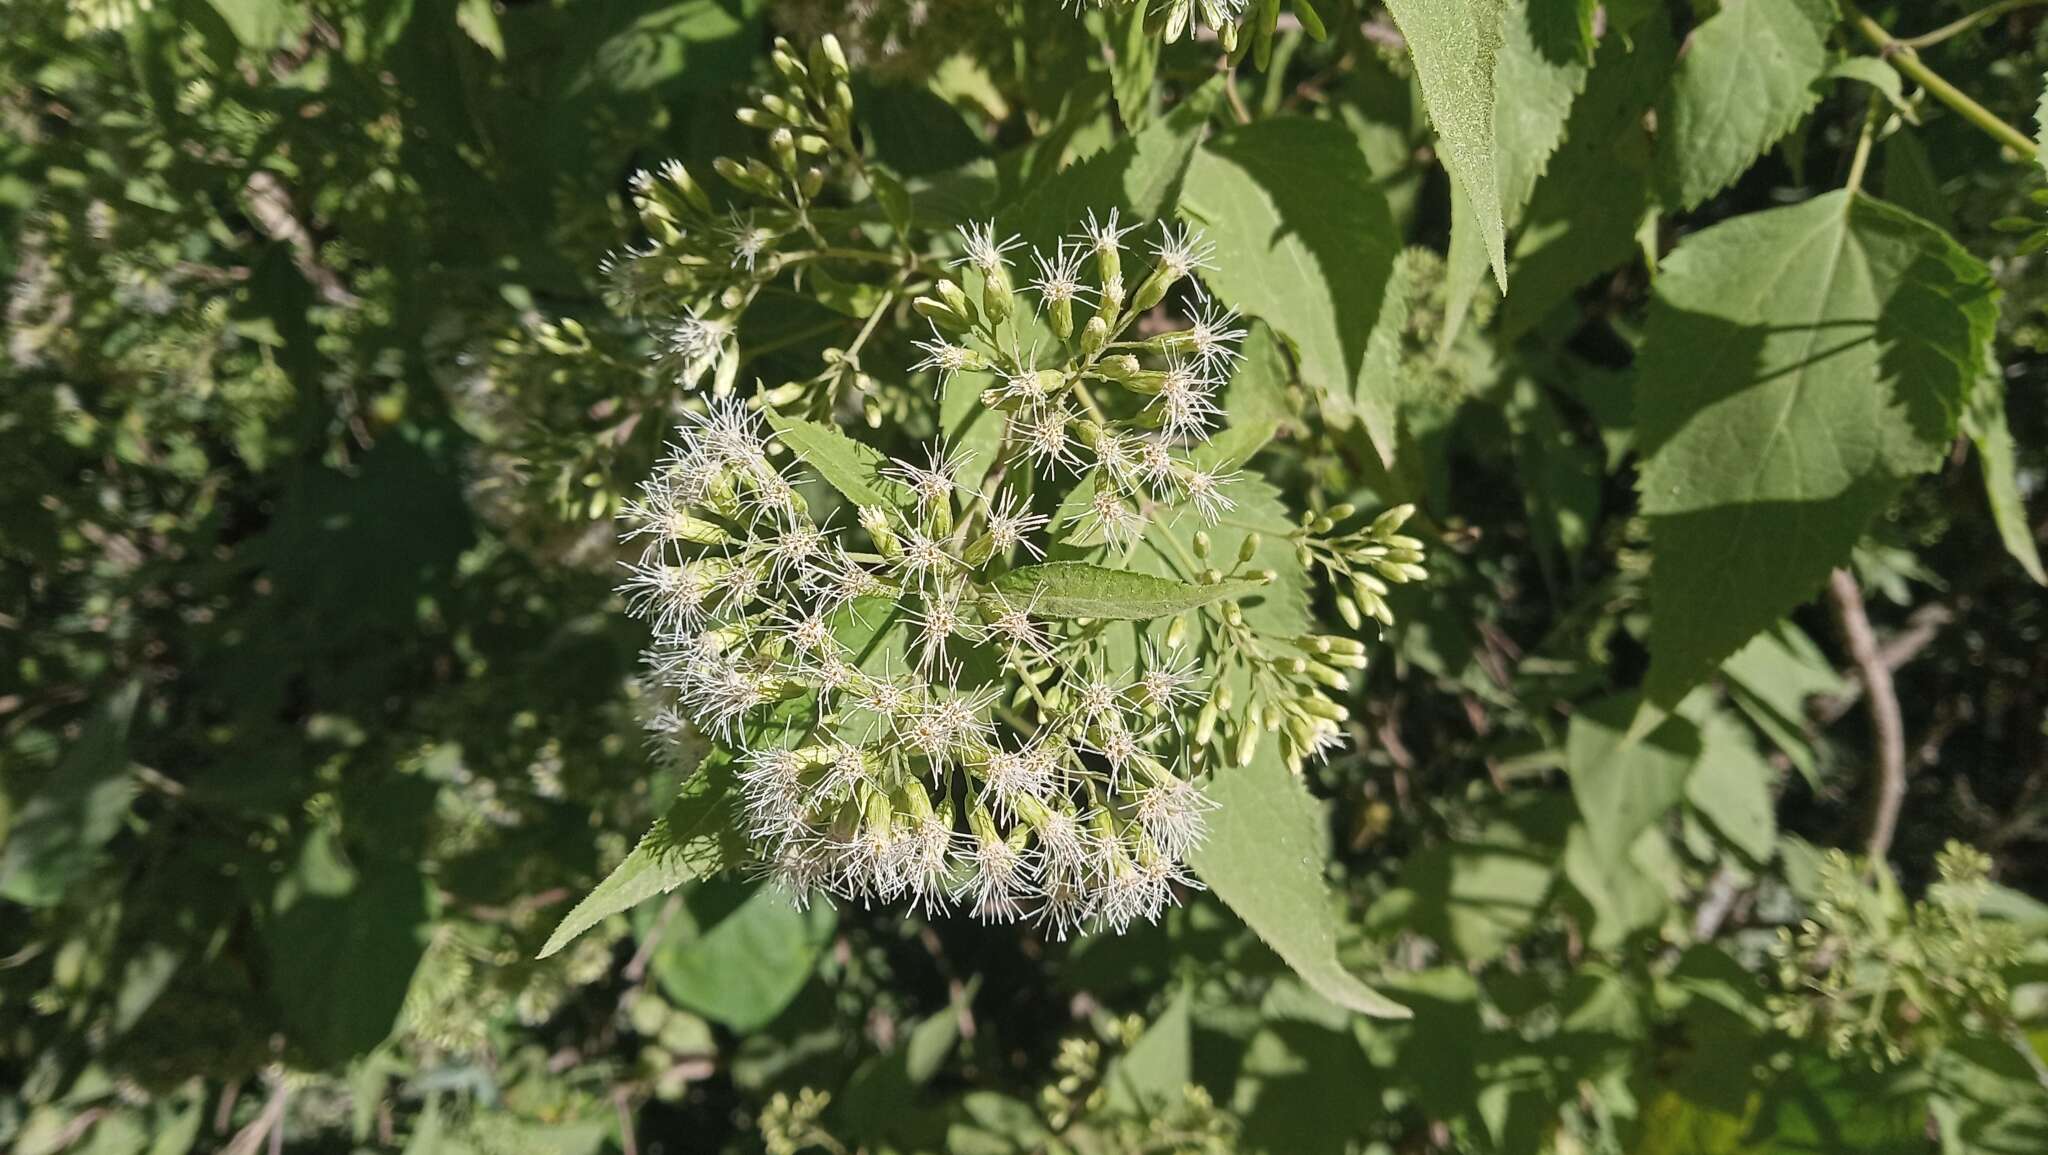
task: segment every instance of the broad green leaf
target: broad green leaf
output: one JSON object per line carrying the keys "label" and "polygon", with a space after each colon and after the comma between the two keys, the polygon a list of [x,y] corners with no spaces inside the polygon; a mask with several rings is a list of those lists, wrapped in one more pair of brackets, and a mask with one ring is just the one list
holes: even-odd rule
{"label": "broad green leaf", "polygon": [[1076,231],[1091,209],[1100,218],[1111,208],[1119,209],[1124,221],[1147,221],[1163,217],[1173,205],[1205,128],[1221,98],[1221,81],[1212,81],[1199,89],[1149,127],[1092,156],[1075,163],[1035,187],[1015,204],[996,214],[1003,232],[1019,234],[1028,243],[1049,248],[1058,238]]}
{"label": "broad green leaf", "polygon": [[2048,585],[2048,578],[2018,484],[2015,442],[2006,416],[2004,379],[1994,362],[1976,387],[1968,409],[1963,418],[1962,428],[1975,445],[1991,511],[2006,549],[2036,583]]}
{"label": "broad green leaf", "polygon": [[1373,904],[1367,923],[1380,936],[1405,929],[1427,936],[1468,964],[1484,964],[1500,957],[1530,929],[1549,901],[1568,839],[1572,807],[1562,794],[1530,792],[1472,832],[1425,847],[1404,861],[1397,886]]}
{"label": "broad green leaf", "polygon": [[1192,1035],[1188,992],[1182,988],[1131,1047],[1116,1058],[1105,1073],[1103,1081],[1111,1108],[1143,1115],[1165,1109],[1180,1101],[1183,1090],[1192,1080]]}
{"label": "broad green leaf", "polygon": [[1324,875],[1328,842],[1321,808],[1279,757],[1277,743],[1266,741],[1248,766],[1221,768],[1204,789],[1218,808],[1211,817],[1209,836],[1188,858],[1201,880],[1321,996],[1346,1009],[1381,1018],[1406,1018],[1409,1011],[1362,983],[1338,960],[1335,901]]}
{"label": "broad green leaf", "polygon": [[586,63],[569,75],[568,92],[573,95],[591,88],[613,93],[633,93],[677,89],[703,90],[721,87],[745,77],[750,54],[741,47],[758,28],[760,0],[672,0],[620,0],[582,15],[568,59]]}
{"label": "broad green leaf", "polygon": [[0,898],[34,908],[59,902],[68,888],[91,870],[103,847],[120,831],[133,797],[134,783],[129,773],[128,732],[140,692],[140,684],[131,682],[110,695],[91,717],[43,784],[4,828],[5,842],[0,848]]}
{"label": "broad green leaf", "polygon": [[885,459],[879,451],[840,432],[836,427],[764,410],[764,415],[779,440],[846,499],[858,506],[899,507],[911,500],[902,486],[878,475]]}
{"label": "broad green leaf", "polygon": [[1889,64],[1875,57],[1857,55],[1839,60],[1827,68],[1825,78],[1854,80],[1870,86],[1883,96],[1893,108],[1909,121],[1914,121],[1917,115],[1905,97],[1902,78],[1899,72]]}
{"label": "broad green leaf", "polygon": [[1400,398],[1389,393],[1390,382],[1368,372],[1367,347],[1399,246],[1384,197],[1375,184],[1357,137],[1336,123],[1282,117],[1237,129],[1207,144],[1195,157],[1181,201],[1181,212],[1200,226],[1216,248],[1215,270],[1204,277],[1222,300],[1266,322],[1296,349],[1302,382],[1338,404],[1357,408],[1383,462],[1392,460]]}
{"label": "broad green leaf", "polygon": [[1939,230],[1882,202],[1839,191],[1802,204],[1736,218],[1690,237],[1664,261],[1638,361],[1638,427],[1643,460],[1640,489],[1653,536],[1651,667],[1646,688],[1650,701],[1667,708],[1757,632],[1806,599],[1849,554],[1864,526],[1910,476],[1938,467],[1985,360],[1996,317],[1996,295],[1985,268]]}
{"label": "broad green leaf", "polygon": [[1620,860],[1612,860],[1596,847],[1589,827],[1582,824],[1572,829],[1560,864],[1565,878],[1586,904],[1592,914],[1586,942],[1602,951],[1619,948],[1632,933],[1658,925],[1673,902],[1667,879],[1678,873],[1669,843],[1661,832],[1651,829],[1638,835]]}
{"label": "broad green leaf", "polygon": [[1700,727],[1701,754],[1685,786],[1686,801],[1713,824],[1725,839],[1757,863],[1769,862],[1776,852],[1777,832],[1773,788],[1778,776],[1755,747],[1746,728],[1736,717],[1717,711]]}
{"label": "broad green leaf", "polygon": [[1723,0],[1719,11],[1692,31],[1659,116],[1660,166],[1677,206],[1689,210],[1738,179],[1760,156],[1792,130],[1820,99],[1815,85],[1828,67],[1826,40],[1836,18],[1832,0]]}
{"label": "broad green leaf", "polygon": [[278,882],[263,932],[270,972],[270,986],[284,1020],[289,1041],[325,1066],[369,1052],[391,1032],[424,949],[426,929],[431,917],[427,882],[411,859],[384,858],[368,847],[358,863],[346,857],[337,835],[323,826],[307,838],[295,867]]}
{"label": "broad green leaf", "polygon": [[714,753],[690,781],[664,817],[658,820],[624,860],[564,918],[538,954],[543,959],[560,951],[578,936],[605,919],[624,912],[657,895],[670,892],[685,883],[717,872],[737,860],[745,852],[732,808],[731,769],[724,755]]}
{"label": "broad green leaf", "polygon": [[1953,231],[1954,223],[1952,207],[1941,188],[1941,182],[1918,135],[1904,130],[1885,136],[1882,146],[1883,165],[1881,191],[1884,199],[1938,227]]}
{"label": "broad green leaf", "polygon": [[1807,705],[1809,698],[1839,694],[1846,684],[1811,639],[1790,622],[1782,622],[1756,636],[1722,664],[1722,672],[1735,705],[1779,747],[1807,779],[1818,787],[1816,755],[1807,733],[1809,727]]}
{"label": "broad green leaf", "polygon": [[1236,579],[1201,586],[1145,573],[1112,569],[1078,561],[1057,561],[1014,569],[997,580],[994,588],[1015,605],[1032,607],[1034,613],[1049,618],[1085,618],[1102,620],[1141,621],[1170,616],[1223,600],[1250,596],[1265,588],[1265,582]]}
{"label": "broad green leaf", "polygon": [[1630,850],[1638,838],[1684,797],[1687,779],[1700,755],[1701,741],[1697,728],[1687,719],[1672,716],[1647,735],[1631,742],[1627,735],[1640,703],[1634,695],[1624,695],[1580,708],[1571,719],[1567,741],[1567,759],[1572,793],[1588,835],[1589,848],[1602,867],[1617,873],[1629,870]]}
{"label": "broad green leaf", "polygon": [[1441,144],[1441,158],[1447,171],[1455,175],[1468,198],[1500,291],[1506,293],[1505,229],[1497,167],[1495,127],[1495,64],[1502,42],[1506,0],[1389,0],[1388,6],[1410,50],[1428,110]]}
{"label": "broad green leaf", "polygon": [[698,885],[665,930],[651,960],[650,971],[672,1002],[741,1033],[757,1030],[770,1022],[803,990],[837,921],[831,904],[820,902],[800,911],[780,887],[732,879]]}

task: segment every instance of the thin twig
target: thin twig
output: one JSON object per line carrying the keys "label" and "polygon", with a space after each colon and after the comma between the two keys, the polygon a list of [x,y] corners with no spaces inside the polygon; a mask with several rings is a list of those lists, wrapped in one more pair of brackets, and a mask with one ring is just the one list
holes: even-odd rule
{"label": "thin twig", "polygon": [[[1882,642],[1878,648],[1879,660],[1887,670],[1895,672],[1919,656],[1945,628],[1955,620],[1955,612],[1945,605],[1931,602],[1916,609],[1908,617],[1905,627]],[[1831,725],[1850,710],[1863,696],[1863,686],[1859,679],[1839,694],[1815,701],[1810,715],[1815,725],[1824,728]]]}
{"label": "thin twig", "polygon": [[1999,17],[2021,9],[2046,4],[2048,0],[2002,0],[1985,8],[1969,14],[1932,31],[1916,36],[1899,38],[1898,43],[1916,49],[1932,46]]}
{"label": "thin twig", "polygon": [[1885,859],[1892,843],[1906,792],[1906,775],[1903,722],[1890,668],[1883,663],[1856,579],[1848,570],[1837,568],[1829,577],[1829,599],[1845,646],[1862,682],[1870,715],[1877,778],[1871,803],[1865,853],[1874,862]]}

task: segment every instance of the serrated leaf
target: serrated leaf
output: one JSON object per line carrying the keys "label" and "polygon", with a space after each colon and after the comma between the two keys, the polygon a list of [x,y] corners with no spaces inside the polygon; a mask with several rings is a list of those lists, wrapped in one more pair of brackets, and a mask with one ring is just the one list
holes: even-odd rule
{"label": "serrated leaf", "polygon": [[1511,0],[1502,22],[1503,34],[1495,65],[1494,133],[1498,196],[1506,228],[1514,228],[1564,135],[1575,100],[1586,86],[1589,69],[1583,59],[1554,56],[1555,48],[1539,41],[1537,5],[1529,0]]}
{"label": "serrated leaf", "polygon": [[1390,382],[1368,371],[1367,344],[1380,310],[1399,244],[1389,212],[1356,136],[1336,123],[1283,117],[1240,128],[1209,142],[1195,157],[1181,201],[1182,214],[1201,226],[1216,249],[1215,269],[1204,278],[1222,300],[1266,322],[1297,350],[1303,384],[1359,411],[1382,461],[1392,460],[1399,398],[1390,393]]}
{"label": "serrated leaf", "polygon": [[1501,45],[1506,0],[1389,0],[1388,7],[1410,49],[1427,109],[1441,144],[1441,160],[1465,191],[1500,291],[1506,293],[1505,228],[1497,169],[1495,127],[1495,65]]}
{"label": "serrated leaf", "polygon": [[683,789],[679,797],[618,866],[567,914],[537,956],[547,959],[599,922],[691,881],[717,872],[741,857],[745,848],[733,822],[730,763],[724,753],[713,753]]}
{"label": "serrated leaf", "polygon": [[1076,230],[1090,210],[1100,217],[1116,207],[1126,222],[1154,220],[1167,212],[1177,197],[1197,145],[1222,96],[1221,81],[1210,81],[1146,129],[1063,169],[996,215],[1003,232],[1019,234],[1027,243],[1048,248],[1063,236]]}
{"label": "serrated leaf", "polygon": [[1204,883],[1321,996],[1346,1009],[1379,1018],[1409,1018],[1410,1011],[1370,988],[1344,967],[1337,955],[1336,904],[1323,874],[1327,856],[1327,838],[1320,807],[1280,758],[1276,742],[1266,741],[1249,766],[1221,769],[1204,789],[1218,808],[1211,817],[1209,836],[1187,859]]}
{"label": "serrated leaf", "polygon": [[858,506],[897,507],[908,503],[911,497],[900,485],[879,475],[885,459],[879,451],[840,432],[836,427],[799,418],[786,417],[766,409],[764,416],[776,435],[801,460],[844,497]]}
{"label": "serrated leaf", "polygon": [[1719,11],[1692,31],[1660,113],[1660,166],[1677,206],[1689,210],[1739,178],[1755,161],[1795,127],[1820,99],[1815,85],[1828,66],[1826,38],[1836,19],[1831,0],[1723,0]]}
{"label": "serrated leaf", "polygon": [[1102,620],[1143,621],[1177,614],[1219,601],[1249,596],[1263,589],[1265,583],[1248,580],[1230,580],[1202,586],[1136,571],[1112,569],[1084,562],[1057,561],[1015,569],[996,580],[995,589],[1016,605],[1032,607],[1034,613],[1049,618],[1085,618]]}
{"label": "serrated leaf", "polygon": [[2036,583],[2048,585],[2048,578],[2018,484],[2016,446],[2006,415],[2004,379],[1994,362],[1977,385],[1961,426],[1976,448],[1988,500],[2001,540],[2009,553]]}
{"label": "serrated leaf", "polygon": [[1909,477],[1938,467],[1984,361],[1996,318],[1995,292],[1986,269],[1939,230],[1887,204],[1838,191],[1799,205],[1739,217],[1689,237],[1663,262],[1639,358],[1638,423],[1644,464],[1639,485],[1653,537],[1651,666],[1646,687],[1651,701],[1668,707],[1751,637],[1810,596],[1831,568],[1845,561],[1865,525]]}
{"label": "serrated leaf", "polygon": [[1112,88],[1119,115],[1127,132],[1143,128],[1149,115],[1152,89],[1158,67],[1162,42],[1146,26],[1147,6],[1137,4],[1121,14],[1112,14],[1111,20],[1122,20],[1122,28],[1114,28],[1119,39],[1110,62]]}

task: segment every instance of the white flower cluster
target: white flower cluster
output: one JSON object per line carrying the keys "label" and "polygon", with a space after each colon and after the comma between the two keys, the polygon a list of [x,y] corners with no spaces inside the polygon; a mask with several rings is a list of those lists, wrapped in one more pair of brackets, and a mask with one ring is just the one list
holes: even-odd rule
{"label": "white flower cluster", "polygon": [[[1234,49],[1238,27],[1250,12],[1250,0],[1157,0],[1152,9],[1152,15],[1162,27],[1167,44],[1176,42],[1196,23],[1207,27],[1226,40],[1226,50]],[[1129,7],[1125,0],[1062,0],[1076,12],[1105,7]],[[1133,0],[1137,3],[1149,3],[1153,0]]]}
{"label": "white flower cluster", "polygon": [[[964,230],[965,266],[977,297],[944,280],[917,308],[935,323],[922,366],[940,374],[985,373],[982,398],[1002,425],[991,461],[942,447],[871,470],[850,526],[814,516],[804,494],[820,479],[808,465],[778,466],[770,433],[747,401],[714,398],[679,429],[667,455],[624,512],[624,539],[643,546],[621,591],[656,634],[646,665],[664,704],[651,729],[668,734],[693,726],[733,750],[743,818],[766,869],[802,903],[819,891],[860,903],[904,901],[927,913],[957,908],[986,921],[1032,920],[1053,935],[1156,919],[1191,879],[1183,859],[1203,839],[1207,801],[1191,781],[1192,719],[1204,673],[1179,639],[1117,658],[1098,624],[1054,618],[1004,576],[1091,531],[1128,544],[1152,518],[1181,509],[1212,516],[1229,506],[1228,476],[1194,461],[1242,333],[1194,280],[1208,248],[1187,228],[1160,228],[1136,290],[1123,289],[1123,239],[1132,231],[1111,214],[1033,258],[1037,274],[1022,291],[1010,287],[1010,242],[988,224]],[[1193,326],[1126,342],[1123,334],[1180,287],[1192,302]],[[1015,311],[1019,292],[1036,298],[1034,315]],[[1054,518],[1062,503],[1081,505],[1065,525]]]}

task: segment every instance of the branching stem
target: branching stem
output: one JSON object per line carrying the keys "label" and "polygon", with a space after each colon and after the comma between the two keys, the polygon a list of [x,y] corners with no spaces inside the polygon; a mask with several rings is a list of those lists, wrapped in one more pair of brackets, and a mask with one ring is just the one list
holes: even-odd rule
{"label": "branching stem", "polygon": [[1843,0],[1842,8],[1852,25],[1879,50],[1879,56],[1904,76],[1918,84],[1931,95],[1988,135],[2018,152],[2022,160],[2031,160],[2038,152],[2035,141],[1944,79],[1924,63],[1911,43],[1897,39],[1849,0]]}

